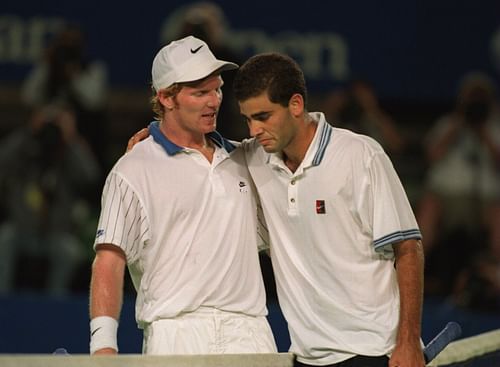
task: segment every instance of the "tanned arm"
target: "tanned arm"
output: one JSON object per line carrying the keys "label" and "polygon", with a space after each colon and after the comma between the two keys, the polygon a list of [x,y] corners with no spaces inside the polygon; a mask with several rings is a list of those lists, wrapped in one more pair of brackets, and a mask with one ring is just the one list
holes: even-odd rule
{"label": "tanned arm", "polygon": [[400,317],[396,343],[396,346],[390,359],[389,366],[421,367],[426,366],[420,341],[421,331],[422,306],[423,302],[424,256],[421,242],[416,240],[407,240],[394,245],[394,249],[396,261],[396,269],[400,294]]}
{"label": "tanned arm", "polygon": [[[109,316],[117,320],[119,320],[123,298],[124,275],[126,263],[126,259],[122,250],[113,245],[103,244],[98,247],[92,268],[92,272],[90,290],[90,319],[100,316]],[[95,354],[116,354],[116,350],[109,348],[105,348],[97,351]]]}

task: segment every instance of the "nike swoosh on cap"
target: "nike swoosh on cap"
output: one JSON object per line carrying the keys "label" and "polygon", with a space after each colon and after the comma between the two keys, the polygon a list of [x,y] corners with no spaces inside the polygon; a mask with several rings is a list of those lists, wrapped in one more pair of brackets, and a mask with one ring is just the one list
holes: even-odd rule
{"label": "nike swoosh on cap", "polygon": [[190,52],[194,54],[198,52],[203,46],[204,45],[201,45],[195,49],[190,49]]}

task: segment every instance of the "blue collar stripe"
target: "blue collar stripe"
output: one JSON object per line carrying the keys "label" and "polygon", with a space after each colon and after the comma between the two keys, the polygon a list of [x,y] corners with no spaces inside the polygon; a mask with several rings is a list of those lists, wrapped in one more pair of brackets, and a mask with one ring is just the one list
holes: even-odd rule
{"label": "blue collar stripe", "polygon": [[235,148],[236,150],[236,146],[228,140],[222,137],[222,136],[219,132],[215,131],[212,132],[208,134],[207,134],[219,147],[223,148],[229,153],[231,153]]}
{"label": "blue collar stripe", "polygon": [[172,156],[183,150],[183,148],[173,143],[164,136],[160,130],[158,121],[154,121],[150,123],[148,128],[149,132],[155,141],[162,146],[168,155]]}
{"label": "blue collar stripe", "polygon": [[326,148],[330,140],[333,129],[332,128],[329,124],[325,123],[321,132],[320,140],[318,149],[314,157],[312,164],[316,166],[320,164],[324,156]]}
{"label": "blue collar stripe", "polygon": [[[167,153],[167,154],[171,156],[176,154],[183,150],[184,148],[177,145],[169,140],[160,130],[158,121],[154,121],[149,124],[148,130],[150,134],[156,142],[162,146]],[[216,131],[214,131],[206,135],[220,147],[225,149],[229,154],[237,147],[228,140],[224,138]]]}

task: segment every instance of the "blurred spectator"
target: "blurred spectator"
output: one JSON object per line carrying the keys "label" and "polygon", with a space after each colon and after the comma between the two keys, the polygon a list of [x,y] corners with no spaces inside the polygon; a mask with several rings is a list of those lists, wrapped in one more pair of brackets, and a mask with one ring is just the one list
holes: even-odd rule
{"label": "blurred spectator", "polygon": [[375,91],[372,85],[365,80],[359,79],[355,79],[349,83],[345,89],[338,89],[328,94],[325,100],[323,110],[324,110],[328,121],[330,121],[337,127],[341,127],[346,128],[355,132],[370,136],[379,142],[389,154],[401,152],[405,145],[405,140],[398,130],[393,118],[381,108]]}
{"label": "blurred spectator", "polygon": [[[439,119],[431,130],[425,143],[429,166],[425,187],[417,213],[418,222],[424,237],[424,246],[428,258],[426,290],[446,294],[453,293],[456,301],[466,306],[481,304],[483,308],[497,301],[496,307],[500,306],[498,289],[500,289],[500,219],[499,215],[500,193],[500,118],[495,87],[491,79],[485,74],[474,72],[465,76],[461,82],[454,110]],[[497,295],[487,296],[492,292]]]}
{"label": "blurred spectator", "polygon": [[84,32],[76,25],[70,24],[56,34],[42,56],[40,62],[36,64],[25,80],[22,91],[23,100],[29,106],[34,108],[50,104],[66,105],[75,112],[78,131],[88,141],[102,166],[106,163],[106,155],[105,148],[108,142],[107,138],[106,113],[108,86],[107,67],[102,61],[90,59],[87,55]]}
{"label": "blurred spectator", "polygon": [[[27,126],[22,126],[0,141],[0,187],[2,194],[1,205],[6,213],[4,220],[0,224],[0,292],[6,292],[13,289],[20,277],[25,283],[27,278],[32,282],[46,280],[45,287],[53,294],[62,294],[68,291],[78,266],[82,264],[84,250],[76,233],[75,215],[80,213],[85,204],[80,197],[82,191],[97,183],[99,175],[99,166],[85,140],[77,131],[75,117],[70,110],[53,107],[43,107],[36,110]],[[48,274],[38,272],[45,267],[36,267],[41,263],[48,263]],[[27,284],[30,289],[38,286]],[[29,263],[22,260],[31,259]]]}
{"label": "blurred spectator", "polygon": [[[169,18],[166,23],[163,40],[165,43],[191,35],[204,40],[217,58],[225,60],[230,60],[240,65],[244,61],[242,56],[236,53],[228,44],[226,38],[229,32],[227,19],[221,7],[215,3],[210,1],[199,1],[187,5],[176,10]],[[232,85],[236,71],[230,70],[223,74],[224,84],[222,88],[224,101],[221,105],[218,115],[217,122],[217,129],[221,134],[227,138],[239,141],[249,136],[247,125],[243,121],[240,115],[238,105],[233,93]]]}

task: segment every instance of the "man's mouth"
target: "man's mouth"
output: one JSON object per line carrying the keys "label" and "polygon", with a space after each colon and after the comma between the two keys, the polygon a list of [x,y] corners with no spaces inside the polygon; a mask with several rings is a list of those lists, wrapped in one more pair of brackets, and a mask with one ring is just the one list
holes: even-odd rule
{"label": "man's mouth", "polygon": [[217,114],[216,112],[211,112],[213,113],[202,114],[202,117],[209,118],[216,118]]}

